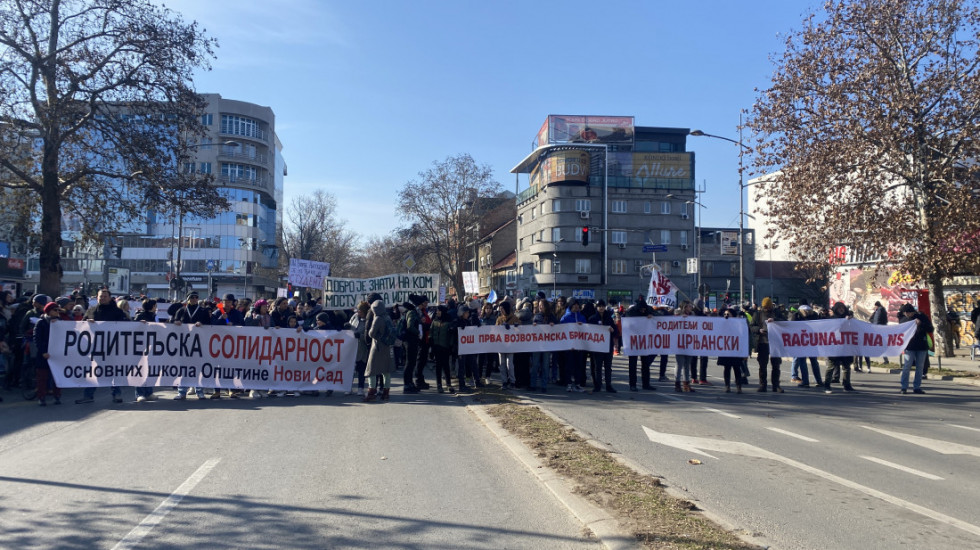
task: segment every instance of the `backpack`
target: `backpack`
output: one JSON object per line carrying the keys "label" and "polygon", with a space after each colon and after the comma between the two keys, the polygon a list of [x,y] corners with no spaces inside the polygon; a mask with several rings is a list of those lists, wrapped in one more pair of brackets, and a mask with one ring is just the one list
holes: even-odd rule
{"label": "backpack", "polygon": [[407,315],[403,315],[405,316],[400,317],[397,323],[395,333],[398,339],[404,341],[406,340],[407,330]]}

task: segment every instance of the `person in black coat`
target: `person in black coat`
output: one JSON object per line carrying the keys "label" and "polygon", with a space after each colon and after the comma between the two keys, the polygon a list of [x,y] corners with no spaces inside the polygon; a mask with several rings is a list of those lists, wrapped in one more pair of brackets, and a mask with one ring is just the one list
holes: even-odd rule
{"label": "person in black coat", "polygon": [[42,317],[38,321],[34,328],[35,345],[37,349],[35,364],[36,374],[37,395],[40,406],[46,406],[46,399],[50,385],[52,393],[55,399],[54,404],[61,405],[61,390],[52,377],[48,361],[50,357],[49,351],[50,322],[58,320],[62,308],[55,302],[50,302],[44,308]]}
{"label": "person in black coat", "polygon": [[[185,323],[197,326],[211,325],[211,316],[207,309],[202,306],[199,301],[199,296],[196,291],[192,291],[187,296],[185,305],[177,311],[173,318],[174,324],[179,326]],[[173,398],[176,400],[185,400],[188,388],[185,386],[178,386],[178,394]],[[196,386],[195,391],[198,399],[205,399],[204,389]],[[212,394],[211,399],[220,399],[220,392],[216,391]]]}
{"label": "person in black coat", "polygon": [[611,380],[611,366],[614,341],[619,338],[617,326],[612,313],[601,298],[596,304],[595,313],[588,319],[589,323],[608,327],[610,332],[608,352],[592,352],[592,367],[593,389],[595,393],[601,390],[603,378],[603,372],[605,377],[605,391],[612,393],[616,393]]}
{"label": "person in black coat", "polygon": [[[98,303],[87,311],[82,320],[89,321],[105,321],[124,322],[129,320],[125,313],[120,309],[112,298],[111,291],[105,287],[99,290],[97,297]],[[89,387],[84,390],[82,398],[75,401],[76,404],[90,403],[94,401],[95,387]],[[113,403],[122,403],[121,391],[120,387],[113,385],[111,391]]]}
{"label": "person in black coat", "polygon": [[902,323],[913,322],[918,325],[905,350],[905,357],[901,377],[901,393],[906,395],[908,388],[909,374],[913,362],[916,368],[913,384],[913,393],[918,394],[926,393],[921,389],[921,382],[928,355],[929,347],[928,336],[935,329],[928,316],[915,310],[913,305],[906,303],[901,306],[899,312]]}

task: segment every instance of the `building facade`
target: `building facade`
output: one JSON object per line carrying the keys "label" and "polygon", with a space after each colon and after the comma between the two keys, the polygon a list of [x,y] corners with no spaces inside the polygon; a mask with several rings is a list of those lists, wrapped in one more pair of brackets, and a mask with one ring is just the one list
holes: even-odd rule
{"label": "building facade", "polygon": [[[192,159],[180,167],[187,173],[214,174],[214,181],[231,205],[228,210],[206,217],[148,212],[144,219],[134,220],[124,233],[108,236],[103,247],[76,248],[69,240],[63,252],[63,285],[66,293],[77,287],[90,290],[107,276],[114,292],[134,295],[142,293],[155,297],[177,297],[171,281],[179,274],[189,289],[199,290],[203,295],[231,293],[252,298],[275,296],[278,285],[279,229],[282,225],[283,188],[286,169],[281,143],[275,131],[275,115],[270,107],[223,98],[218,94],[203,94],[208,106],[201,117],[208,134],[192,148]],[[38,280],[35,258],[33,280]]]}
{"label": "building facade", "polygon": [[[697,274],[688,272],[688,259],[697,257],[695,155],[685,147],[689,129],[635,126],[633,117],[581,116],[550,115],[539,131],[532,152],[510,171],[518,175],[517,285],[518,295],[532,295],[540,290],[551,296],[559,295],[601,298],[626,303],[646,294],[650,276],[650,265],[656,263],[684,293],[679,298],[697,298]],[[588,228],[588,245],[583,244],[583,228]],[[523,191],[520,174],[528,176]],[[746,259],[755,255],[746,250]]]}

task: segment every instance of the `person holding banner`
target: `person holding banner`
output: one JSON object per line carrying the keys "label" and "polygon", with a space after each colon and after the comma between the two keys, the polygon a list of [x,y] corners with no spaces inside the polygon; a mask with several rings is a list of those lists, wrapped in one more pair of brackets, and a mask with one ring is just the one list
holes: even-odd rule
{"label": "person holding banner", "polygon": [[[187,296],[185,305],[177,311],[173,318],[175,325],[179,326],[185,323],[197,326],[210,325],[211,321],[210,315],[206,309],[199,304],[199,294],[195,291],[191,291]],[[177,395],[173,398],[176,400],[185,400],[188,388],[185,386],[178,386]],[[195,392],[199,400],[205,398],[204,387],[196,387]],[[214,393],[212,394],[211,399],[220,399],[220,390],[216,388]]]}
{"label": "person holding banner", "polygon": [[[546,394],[550,376],[551,352],[547,351],[541,351],[531,353],[531,379],[530,383],[532,392],[536,389]],[[549,325],[553,326],[558,320],[554,315],[552,306],[542,294],[537,301],[536,308],[536,312],[532,320],[532,325]]]}
{"label": "person holding banner", "polygon": [[[675,392],[696,392],[691,386],[692,377],[691,374],[691,369],[698,357],[681,354],[675,354],[676,365],[675,370]],[[693,304],[688,300],[684,300],[674,314],[685,318],[694,314]]]}
{"label": "person holding banner", "polygon": [[[633,305],[626,310],[624,317],[640,317],[653,318],[653,308],[640,296]],[[654,355],[644,355],[639,357],[640,361],[640,378],[643,383],[643,389],[648,390],[654,390],[658,389],[650,385],[650,365],[653,364]],[[636,388],[636,355],[629,355],[629,362],[630,391],[638,391]]]}
{"label": "person holding banner", "polygon": [[[824,374],[824,383],[825,393],[832,393],[831,384],[836,379],[840,380],[845,391],[851,392],[855,391],[851,384],[851,367],[854,357],[852,356],[839,356],[835,357],[828,357],[829,366],[827,370]],[[852,313],[843,302],[838,301],[832,306],[830,318],[843,319],[849,319],[853,317]]]}
{"label": "person holding banner", "polygon": [[605,301],[600,299],[596,304],[596,313],[593,317],[589,319],[589,323],[599,325],[608,326],[611,334],[608,353],[604,352],[592,352],[592,372],[594,392],[599,392],[601,388],[604,372],[605,380],[605,391],[611,393],[618,393],[612,385],[611,374],[611,367],[614,342],[619,338],[616,322],[611,311],[607,307]]}
{"label": "person holding banner", "polygon": [[934,327],[928,316],[916,311],[912,304],[906,303],[900,307],[899,313],[903,316],[901,322],[912,322],[916,323],[916,329],[905,350],[905,359],[902,370],[901,379],[901,394],[907,394],[910,370],[913,363],[915,364],[915,374],[913,384],[913,394],[925,394],[921,387],[921,383],[923,376],[923,372],[928,356],[929,345],[928,338]]}
{"label": "person holding banner", "polygon": [[44,307],[42,316],[34,327],[34,344],[37,348],[35,367],[37,395],[39,402],[39,406],[45,406],[50,384],[55,406],[61,404],[61,390],[51,376],[51,371],[48,362],[50,356],[48,352],[50,329],[50,324],[58,319],[61,309],[58,303],[50,302]]}
{"label": "person holding banner", "polygon": [[[141,305],[141,309],[136,314],[134,321],[145,323],[157,322],[157,304],[156,300],[150,299],[144,299]],[[144,402],[148,400],[155,400],[156,396],[153,395],[154,386],[146,386],[144,387],[135,387],[136,402]]]}
{"label": "person holding banner", "polygon": [[351,389],[344,394],[348,395],[356,394],[363,397],[365,394],[365,373],[367,361],[370,350],[370,342],[365,338],[366,322],[367,316],[370,306],[365,300],[358,303],[357,308],[349,320],[349,325],[358,343],[355,362],[355,371],[358,376],[358,389],[355,393],[353,389],[353,379],[351,382]]}
{"label": "person holding banner", "polygon": [[[499,353],[499,358],[501,381],[501,385],[502,389],[514,388],[516,382],[515,371],[514,353]],[[505,298],[499,305],[500,314],[497,318],[496,325],[503,325],[509,328],[511,326],[520,326],[520,320],[513,311],[511,302]]]}
{"label": "person holding banner", "polygon": [[[107,288],[103,288],[99,290],[97,297],[98,302],[97,305],[87,311],[85,315],[85,321],[127,321],[128,319],[112,298],[111,291]],[[76,404],[93,403],[96,387],[89,387],[84,389],[82,398],[75,401]],[[113,385],[111,389],[112,399],[114,403],[122,403],[120,387]]]}
{"label": "person holding banner", "polygon": [[781,357],[770,357],[768,322],[786,320],[780,317],[770,297],[764,297],[760,308],[755,314],[750,324],[750,331],[757,336],[757,359],[759,367],[760,384],[757,392],[767,392],[767,372],[769,364],[771,364],[771,370],[772,392],[783,393],[784,391],[780,385],[780,377]]}
{"label": "person holding banner", "polygon": [[[585,392],[584,386],[586,377],[585,360],[585,356],[586,352],[574,349],[563,351],[564,361],[564,371],[562,375],[562,383],[568,384],[566,391],[571,392]],[[576,298],[572,298],[567,301],[568,308],[560,321],[562,324],[571,323],[583,324],[588,321],[581,312],[581,306]]]}

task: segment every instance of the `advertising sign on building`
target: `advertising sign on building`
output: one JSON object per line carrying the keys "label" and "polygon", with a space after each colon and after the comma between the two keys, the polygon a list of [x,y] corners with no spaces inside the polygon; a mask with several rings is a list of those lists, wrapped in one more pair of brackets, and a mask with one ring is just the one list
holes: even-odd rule
{"label": "advertising sign on building", "polygon": [[581,142],[590,143],[615,143],[632,142],[634,135],[634,117],[549,115],[548,120],[548,136],[551,143]]}
{"label": "advertising sign on building", "polygon": [[555,182],[572,181],[579,181],[588,183],[590,170],[590,156],[587,151],[579,150],[572,150],[568,151],[553,151],[547,154],[531,172],[531,185],[542,187]]}
{"label": "advertising sign on building", "polygon": [[631,173],[632,177],[645,187],[650,186],[648,180],[676,179],[691,180],[693,176],[692,163],[692,155],[688,153],[633,153]]}
{"label": "advertising sign on building", "polygon": [[738,255],[738,231],[721,231],[721,255]]}

